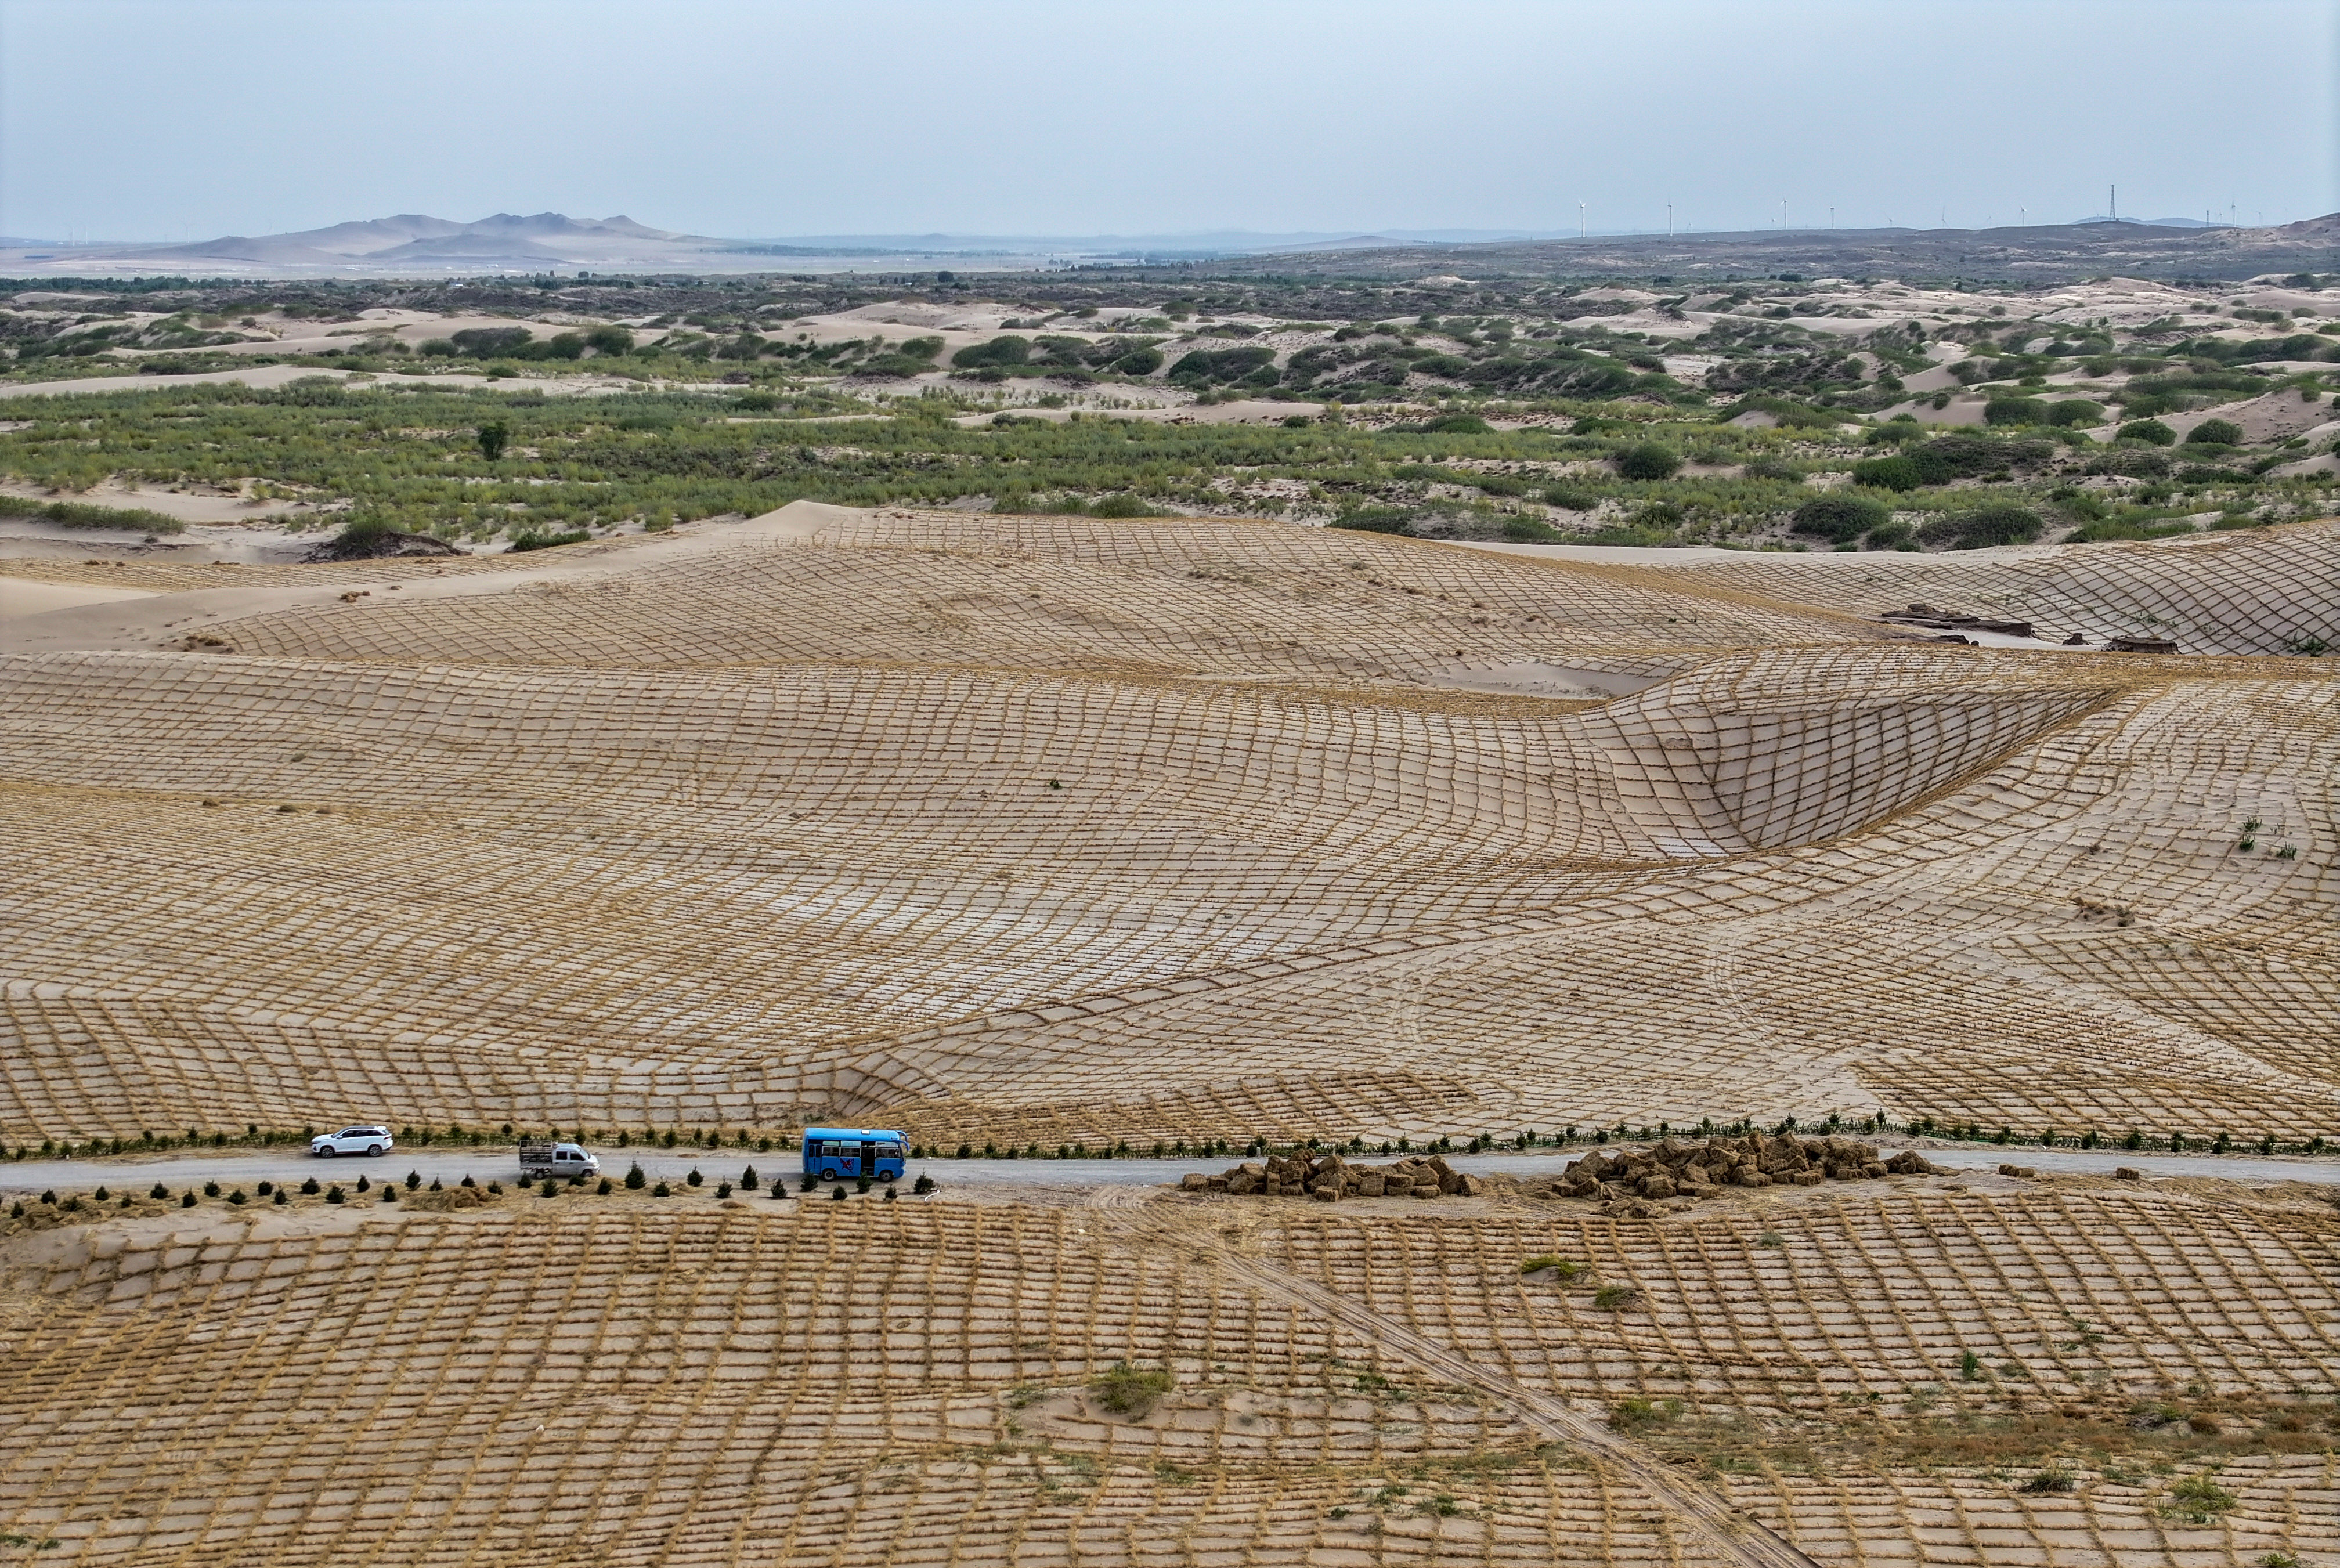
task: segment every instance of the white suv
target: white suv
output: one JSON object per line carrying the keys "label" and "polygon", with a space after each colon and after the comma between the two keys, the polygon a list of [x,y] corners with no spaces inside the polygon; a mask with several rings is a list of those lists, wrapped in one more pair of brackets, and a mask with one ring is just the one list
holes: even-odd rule
{"label": "white suv", "polygon": [[359,1125],[314,1137],[310,1145],[312,1156],[332,1157],[345,1154],[360,1154],[379,1157],[394,1146],[394,1140],[387,1127],[377,1125]]}

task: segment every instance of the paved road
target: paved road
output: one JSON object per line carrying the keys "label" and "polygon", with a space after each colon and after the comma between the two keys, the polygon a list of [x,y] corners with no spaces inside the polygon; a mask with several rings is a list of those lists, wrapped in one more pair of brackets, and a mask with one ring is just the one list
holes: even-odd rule
{"label": "paved road", "polygon": [[2340,1157],[2276,1156],[2229,1156],[2130,1153],[2123,1151],[1955,1146],[1920,1147],[1919,1152],[1935,1165],[1992,1173],[2001,1162],[2057,1174],[2107,1174],[2121,1166],[2137,1169],[2149,1176],[2213,1177],[2249,1181],[2293,1180],[2340,1186]]}
{"label": "paved road", "polygon": [[[516,1153],[510,1145],[472,1148],[398,1150],[379,1159],[348,1156],[328,1161],[312,1157],[296,1148],[245,1149],[0,1164],[0,1192],[85,1191],[103,1184],[118,1190],[144,1190],[157,1181],[174,1192],[209,1181],[249,1187],[260,1180],[299,1182],[308,1176],[347,1184],[362,1174],[375,1179],[402,1179],[410,1169],[453,1186],[464,1176],[512,1182],[519,1175]],[[2126,1165],[2156,1176],[2192,1176],[2261,1181],[2289,1180],[2340,1185],[2340,1158],[2181,1156],[2057,1149],[1925,1146],[1921,1151],[1936,1165],[1988,1173],[2003,1161],[2045,1171],[2103,1174]],[[911,1161],[909,1178],[927,1171],[946,1186],[993,1187],[1012,1186],[1120,1186],[1173,1183],[1187,1172],[1225,1170],[1228,1159],[1024,1160]],[[598,1149],[604,1175],[618,1177],[637,1160],[651,1180],[677,1181],[697,1167],[709,1183],[737,1178],[751,1165],[763,1178],[794,1170],[794,1151]],[[1551,1175],[1584,1150],[1449,1156],[1453,1167],[1476,1174]],[[1888,1153],[1902,1146],[1882,1143]]]}

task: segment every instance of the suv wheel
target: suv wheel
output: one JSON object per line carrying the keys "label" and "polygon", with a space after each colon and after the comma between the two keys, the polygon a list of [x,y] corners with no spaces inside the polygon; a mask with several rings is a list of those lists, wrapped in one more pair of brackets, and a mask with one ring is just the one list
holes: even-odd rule
{"label": "suv wheel", "polygon": [[335,1156],[338,1151],[332,1144],[328,1143],[320,1146],[315,1152],[321,1157],[331,1158]]}
{"label": "suv wheel", "polygon": [[380,1144],[368,1145],[366,1152],[369,1156],[379,1157],[385,1152],[383,1148]]}

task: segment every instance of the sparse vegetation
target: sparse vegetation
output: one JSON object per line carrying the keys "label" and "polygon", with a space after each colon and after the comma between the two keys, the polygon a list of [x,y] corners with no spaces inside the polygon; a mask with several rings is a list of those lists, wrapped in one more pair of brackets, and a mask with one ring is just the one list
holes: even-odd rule
{"label": "sparse vegetation", "polygon": [[60,500],[45,501],[15,495],[0,494],[0,516],[27,519],[71,529],[108,530],[159,534],[175,534],[184,531],[184,524],[175,518],[148,509],[119,507]]}
{"label": "sparse vegetation", "polygon": [[2166,1515],[2198,1523],[2212,1523],[2222,1514],[2234,1509],[2239,1501],[2236,1494],[2219,1484],[2209,1472],[2203,1472],[2181,1480],[2170,1488],[2160,1511]]}

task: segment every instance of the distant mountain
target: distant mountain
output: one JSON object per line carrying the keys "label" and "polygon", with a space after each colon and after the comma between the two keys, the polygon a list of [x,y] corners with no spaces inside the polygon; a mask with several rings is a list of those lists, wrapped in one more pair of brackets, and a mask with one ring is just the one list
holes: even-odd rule
{"label": "distant mountain", "polygon": [[0,275],[451,276],[555,272],[717,273],[1042,270],[1073,264],[1137,266],[1206,263],[1235,272],[1334,273],[1355,276],[1490,275],[1723,277],[1790,269],[1808,275],[1901,274],[2046,279],[2105,273],[2230,277],[2340,270],[2340,213],[2269,228],[2236,228],[2189,219],[2096,219],[1977,231],[1897,229],[1614,234],[1485,230],[1401,230],[1271,233],[1245,231],[1088,236],[841,234],[766,239],[719,238],[655,229],[621,215],[595,220],[552,213],[498,213],[467,223],[411,213],[276,235],[231,236],[184,245],[0,241]]}
{"label": "distant mountain", "polygon": [[1287,233],[1237,231],[1123,235],[837,234],[760,239],[717,238],[654,229],[624,216],[580,221],[554,212],[529,215],[500,213],[468,223],[411,213],[270,235],[233,235],[192,243],[70,245],[37,241],[0,245],[0,269],[47,273],[162,272],[238,275],[333,273],[449,274],[577,270],[736,273],[809,266],[820,270],[981,265],[1020,271],[1080,262],[1173,263],[1286,253],[1526,240],[1540,237],[1529,231],[1465,230]]}
{"label": "distant mountain", "polygon": [[263,236],[233,235],[195,243],[74,248],[55,259],[74,263],[126,263],[148,269],[195,266],[211,272],[241,265],[265,271],[297,270],[484,271],[558,267],[681,267],[725,242],[651,228],[624,216],[580,221],[555,212],[527,215],[499,213],[469,223],[414,213],[350,222],[313,230]]}

